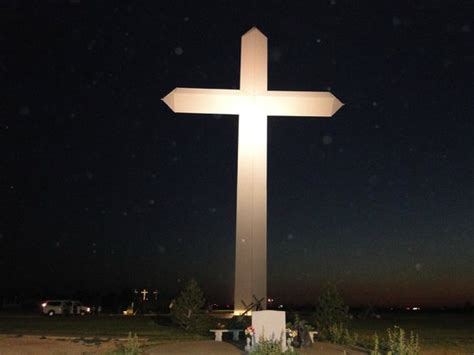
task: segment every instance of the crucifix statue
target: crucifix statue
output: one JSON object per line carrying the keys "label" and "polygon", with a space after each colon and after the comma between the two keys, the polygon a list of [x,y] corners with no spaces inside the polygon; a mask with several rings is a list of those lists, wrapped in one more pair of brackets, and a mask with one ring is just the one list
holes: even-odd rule
{"label": "crucifix statue", "polygon": [[266,310],[267,292],[267,240],[266,236],[267,212],[267,116],[316,116],[331,117],[343,104],[329,92],[269,91],[267,87],[267,38],[255,27],[242,36],[241,53],[240,90],[223,89],[176,88],[162,100],[176,113],[227,114],[239,116],[236,228],[234,314],[242,314],[255,299],[262,300],[260,307]]}
{"label": "crucifix statue", "polygon": [[146,295],[149,293],[146,289],[143,289],[140,293],[143,295],[142,300],[144,301],[148,300],[147,299]]}

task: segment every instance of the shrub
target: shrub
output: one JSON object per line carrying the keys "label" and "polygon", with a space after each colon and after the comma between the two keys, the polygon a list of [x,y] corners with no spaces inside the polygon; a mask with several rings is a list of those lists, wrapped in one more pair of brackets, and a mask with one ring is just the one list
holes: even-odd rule
{"label": "shrub", "polygon": [[386,342],[382,341],[379,345],[379,337],[375,334],[373,339],[374,341],[374,349],[369,353],[372,355],[381,355],[382,353],[381,348],[385,350],[388,355],[419,355],[420,353],[419,343],[418,336],[411,332],[409,337],[407,338],[404,330],[398,326],[394,326],[393,329],[387,329],[387,333],[388,337]]}
{"label": "shrub", "polygon": [[339,344],[342,345],[354,345],[357,341],[358,337],[355,333],[351,335],[348,329],[345,325],[341,324],[334,324],[329,327],[329,331],[327,339],[333,343]]}
{"label": "shrub", "polygon": [[116,350],[108,354],[113,355],[135,355],[142,354],[142,350],[140,348],[138,337],[136,333],[132,336],[131,332],[129,332],[127,340],[124,344],[120,344]]}
{"label": "shrub", "polygon": [[187,283],[174,304],[171,310],[171,314],[173,321],[186,330],[195,331],[200,331],[209,326],[209,317],[202,309],[205,303],[204,296],[196,281],[193,279]]}
{"label": "shrub", "polygon": [[381,355],[379,341],[378,335],[375,333],[373,337],[374,344],[373,348],[374,349],[370,351],[370,355]]}
{"label": "shrub", "polygon": [[273,355],[288,354],[290,353],[295,354],[295,352],[290,350],[282,351],[281,345],[281,341],[260,339],[260,341],[256,344],[254,346],[250,352],[250,354],[255,355]]}
{"label": "shrub", "polygon": [[388,339],[388,350],[394,355],[417,355],[420,353],[418,341],[418,336],[411,332],[409,338],[406,338],[405,331],[401,328],[397,326],[394,326],[393,329],[387,329]]}
{"label": "shrub", "polygon": [[289,329],[297,331],[297,336],[292,340],[292,345],[296,347],[309,346],[313,343],[308,332],[314,330],[314,327],[309,324],[306,320],[300,319],[298,314],[295,314],[293,322],[288,322],[286,326],[288,330]]}

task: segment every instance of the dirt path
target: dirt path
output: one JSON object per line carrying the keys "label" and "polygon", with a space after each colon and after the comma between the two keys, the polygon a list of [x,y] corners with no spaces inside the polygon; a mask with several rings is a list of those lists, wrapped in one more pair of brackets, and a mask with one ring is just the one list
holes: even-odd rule
{"label": "dirt path", "polygon": [[[103,354],[115,350],[120,343],[118,340],[102,339],[85,339],[61,337],[19,336],[0,336],[0,355],[66,355]],[[208,341],[191,341],[156,345],[151,347],[145,348],[145,354],[180,354],[184,355],[193,354],[219,355],[224,354],[245,354],[243,350],[243,344],[239,343]],[[321,343],[316,343],[310,348],[298,349],[298,353],[302,354],[329,355],[340,355],[344,353],[344,347],[331,344]],[[346,349],[346,355],[361,355],[366,353]]]}
{"label": "dirt path", "polygon": [[[69,337],[14,336],[0,335],[0,355],[83,355],[102,354],[116,350],[121,340],[111,339],[84,339]],[[189,341],[157,345],[145,348],[145,354],[151,355],[156,354],[189,355],[196,354],[208,355],[233,354],[244,354],[242,343],[207,341]],[[362,355],[368,353],[332,344],[316,342],[311,347],[307,348],[297,349],[298,353],[302,355]],[[457,355],[466,353],[453,351],[441,351],[433,350],[431,351],[421,351],[425,355]]]}
{"label": "dirt path", "polygon": [[[145,353],[150,355],[157,354],[165,354],[186,355],[190,354],[195,355],[201,355],[208,354],[212,355],[231,354],[246,354],[243,350],[243,345],[236,343],[209,341],[199,341],[197,342],[187,342],[161,345],[155,346],[147,349]],[[349,355],[364,355],[368,353],[342,347],[337,345],[325,343],[314,343],[312,347],[301,349],[296,349],[299,354],[316,355],[340,355],[344,354]]]}
{"label": "dirt path", "polygon": [[100,342],[86,339],[81,340],[77,338],[46,337],[34,336],[0,336],[0,355],[65,355],[101,354],[115,349],[117,342],[113,340],[104,340]]}

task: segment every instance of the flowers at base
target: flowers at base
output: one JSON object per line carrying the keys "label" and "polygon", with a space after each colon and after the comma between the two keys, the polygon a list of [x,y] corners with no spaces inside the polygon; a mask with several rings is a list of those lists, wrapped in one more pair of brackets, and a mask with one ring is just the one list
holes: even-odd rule
{"label": "flowers at base", "polygon": [[244,331],[246,337],[253,337],[255,334],[255,330],[252,326],[248,326]]}
{"label": "flowers at base", "polygon": [[294,338],[298,335],[298,331],[297,330],[293,330],[288,328],[289,329],[286,329],[287,338],[293,339]]}

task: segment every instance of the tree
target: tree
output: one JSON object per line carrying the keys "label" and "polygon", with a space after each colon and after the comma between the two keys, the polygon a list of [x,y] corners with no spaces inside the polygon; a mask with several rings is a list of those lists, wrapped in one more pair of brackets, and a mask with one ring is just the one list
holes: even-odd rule
{"label": "tree", "polygon": [[201,309],[205,304],[205,300],[203,292],[200,288],[195,280],[191,279],[181,292],[176,301],[171,309],[171,313],[173,321],[182,327],[187,330],[199,330],[203,325],[203,323],[207,317]]}
{"label": "tree", "polygon": [[327,285],[322,294],[320,295],[314,316],[314,321],[321,337],[328,340],[332,340],[334,331],[336,329],[343,329],[344,331],[349,319],[348,306],[346,306],[342,297],[334,285]]}

